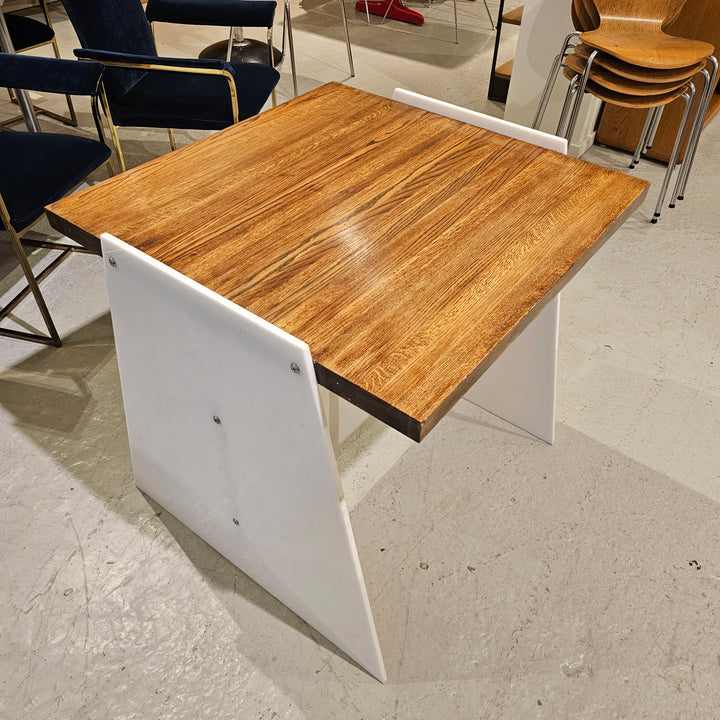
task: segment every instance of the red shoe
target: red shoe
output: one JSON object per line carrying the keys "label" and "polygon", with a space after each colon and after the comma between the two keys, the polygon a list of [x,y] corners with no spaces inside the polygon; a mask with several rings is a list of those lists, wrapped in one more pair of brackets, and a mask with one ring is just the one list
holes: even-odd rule
{"label": "red shoe", "polygon": [[371,14],[419,25],[424,25],[424,16],[420,13],[406,7],[401,0],[357,0],[355,8],[357,12],[368,12]]}

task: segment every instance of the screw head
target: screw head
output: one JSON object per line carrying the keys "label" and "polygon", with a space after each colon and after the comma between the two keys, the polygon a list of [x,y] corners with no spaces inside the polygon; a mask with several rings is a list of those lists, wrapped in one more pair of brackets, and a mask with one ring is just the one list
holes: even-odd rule
{"label": "screw head", "polygon": [[234,518],[233,517],[233,522],[237,527],[240,524],[238,519]]}
{"label": "screw head", "polygon": [[117,265],[117,263],[115,259],[111,256],[108,259],[108,261],[111,267],[115,268]]}
{"label": "screw head", "polygon": [[221,424],[221,421],[219,417],[215,415],[213,418],[214,423],[219,424]]}
{"label": "screw head", "polygon": [[292,372],[296,374],[300,374],[301,371],[299,366],[295,363],[294,362],[290,364],[290,365]]}

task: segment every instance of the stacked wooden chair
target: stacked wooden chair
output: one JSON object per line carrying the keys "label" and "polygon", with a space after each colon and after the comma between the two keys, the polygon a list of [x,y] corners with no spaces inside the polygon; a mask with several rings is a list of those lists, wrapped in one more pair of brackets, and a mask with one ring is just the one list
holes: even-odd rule
{"label": "stacked wooden chair", "polygon": [[[652,220],[657,222],[688,126],[692,128],[688,134],[685,154],[673,193],[672,208],[676,198],[682,198],[710,99],[717,77],[718,65],[713,46],[706,42],[672,36],[663,31],[663,26],[676,19],[686,0],[571,0],[571,15],[576,31],[567,36],[550,72],[533,126],[538,129],[560,69],[570,82],[556,133],[571,140],[585,92],[591,94],[607,103],[632,108],[648,109],[647,118],[630,166],[634,167],[643,152],[650,147],[664,106],[681,97],[685,105]],[[699,72],[704,84],[698,102],[694,105],[696,91],[694,81]],[[694,119],[690,122],[692,106],[696,107]]]}

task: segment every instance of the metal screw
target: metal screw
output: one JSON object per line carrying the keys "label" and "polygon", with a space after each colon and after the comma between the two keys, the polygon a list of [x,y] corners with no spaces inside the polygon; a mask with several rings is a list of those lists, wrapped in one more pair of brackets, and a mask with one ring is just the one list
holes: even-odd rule
{"label": "metal screw", "polygon": [[239,526],[240,523],[239,523],[238,519],[234,518],[233,519],[233,523],[237,526]]}
{"label": "metal screw", "polygon": [[292,372],[296,374],[300,374],[301,371],[299,366],[295,363],[294,362],[290,364],[290,365]]}
{"label": "metal screw", "polygon": [[115,268],[117,266],[117,262],[112,256],[108,258],[108,261],[111,267]]}
{"label": "metal screw", "polygon": [[221,424],[221,421],[219,417],[217,416],[213,416],[213,421],[217,424]]}

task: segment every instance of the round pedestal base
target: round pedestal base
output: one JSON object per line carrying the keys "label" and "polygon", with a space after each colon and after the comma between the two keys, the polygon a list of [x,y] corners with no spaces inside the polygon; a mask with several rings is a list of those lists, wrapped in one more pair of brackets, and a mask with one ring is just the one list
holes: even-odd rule
{"label": "round pedestal base", "polygon": [[[261,41],[250,39],[246,39],[233,45],[231,60],[237,62],[268,64],[269,60],[269,54],[267,44]],[[228,39],[213,44],[204,49],[199,56],[201,58],[218,59],[225,60],[227,56]],[[276,66],[281,62],[283,55],[281,51],[277,48],[273,47],[274,66]]]}

